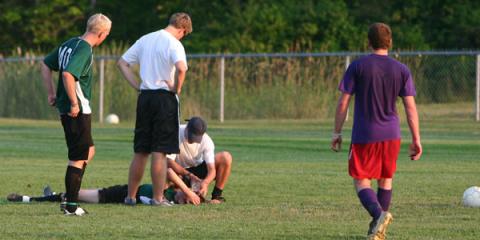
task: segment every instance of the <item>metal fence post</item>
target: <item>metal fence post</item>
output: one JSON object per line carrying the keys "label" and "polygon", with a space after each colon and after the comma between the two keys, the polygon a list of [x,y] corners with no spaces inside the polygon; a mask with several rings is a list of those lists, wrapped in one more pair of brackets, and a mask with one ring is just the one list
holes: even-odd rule
{"label": "metal fence post", "polygon": [[102,123],[103,123],[104,104],[104,73],[105,63],[105,59],[102,58],[100,61],[100,78],[99,85],[100,83],[99,90],[99,122]]}
{"label": "metal fence post", "polygon": [[477,55],[476,68],[476,120],[477,122],[480,121],[480,55]]}
{"label": "metal fence post", "polygon": [[225,69],[225,57],[222,56],[220,60],[220,110],[219,108],[220,112],[220,122],[224,123],[224,99],[225,85],[224,81]]}
{"label": "metal fence post", "polygon": [[[350,65],[351,60],[350,56],[347,55],[345,61],[345,70],[347,70],[349,65]],[[347,113],[346,116],[345,121],[348,121],[349,117],[349,113],[350,105],[347,109]]]}

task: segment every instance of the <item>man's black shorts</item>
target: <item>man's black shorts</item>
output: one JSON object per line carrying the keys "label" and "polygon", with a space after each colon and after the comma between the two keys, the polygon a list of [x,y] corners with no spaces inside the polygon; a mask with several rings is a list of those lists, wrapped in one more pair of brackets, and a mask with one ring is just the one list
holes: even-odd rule
{"label": "man's black shorts", "polygon": [[[205,161],[204,161],[199,165],[195,167],[187,168],[185,169],[202,180],[205,179],[208,174],[208,169]],[[191,187],[191,181],[189,177],[184,177],[186,176],[182,177],[183,182],[189,187]]]}
{"label": "man's black shorts", "polygon": [[[99,203],[124,203],[124,199],[127,197],[128,193],[128,185],[126,184],[124,185],[116,185],[104,188],[98,190],[99,196]],[[137,190],[136,198],[137,202],[141,202],[140,197],[141,188],[147,185],[141,185]],[[146,189],[150,189],[152,188],[148,188]]]}
{"label": "man's black shorts", "polygon": [[76,118],[71,117],[66,114],[61,114],[61,122],[64,130],[65,136],[66,141],[68,149],[68,157],[70,161],[87,160],[88,158],[89,148],[94,145],[91,133],[91,114],[84,114],[80,113]]}
{"label": "man's black shorts", "polygon": [[204,160],[201,164],[195,167],[187,168],[186,170],[193,174],[199,178],[201,179],[205,179],[208,174],[208,171],[207,166],[205,161]]}
{"label": "man's black shorts", "polygon": [[128,194],[128,185],[116,185],[110,187],[99,189],[99,203],[123,203],[125,198]]}
{"label": "man's black shorts", "polygon": [[179,131],[179,105],[175,93],[164,90],[142,90],[138,98],[136,114],[136,121],[134,143],[134,152],[139,153],[161,152],[166,154],[175,153],[179,153],[179,139],[178,135]]}

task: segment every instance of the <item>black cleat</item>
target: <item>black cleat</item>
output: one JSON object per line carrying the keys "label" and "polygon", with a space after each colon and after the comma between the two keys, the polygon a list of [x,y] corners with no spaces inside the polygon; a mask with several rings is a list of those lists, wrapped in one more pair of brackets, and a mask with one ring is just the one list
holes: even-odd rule
{"label": "black cleat", "polygon": [[54,193],[48,184],[43,190],[43,195],[44,197],[54,195],[55,193],[55,191]]}

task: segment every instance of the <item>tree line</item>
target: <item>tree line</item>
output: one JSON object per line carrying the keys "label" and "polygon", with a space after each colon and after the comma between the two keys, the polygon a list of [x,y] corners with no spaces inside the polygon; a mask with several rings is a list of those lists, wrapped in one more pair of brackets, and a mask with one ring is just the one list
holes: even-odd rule
{"label": "tree line", "polygon": [[0,37],[0,53],[6,56],[12,55],[17,48],[45,52],[49,51],[61,41],[83,33],[86,21],[91,14],[101,12],[110,17],[113,22],[112,30],[106,44],[121,44],[130,45],[143,34],[166,27],[170,14],[181,11],[189,13],[193,22],[193,33],[183,40],[187,53],[285,52],[362,51],[367,50],[366,31],[372,22],[385,22],[392,27],[395,50],[475,50],[480,48],[480,1],[476,0],[319,0],[172,0],[168,1],[148,0],[126,1],[108,0],[4,0],[0,2],[0,29],[4,30]]}

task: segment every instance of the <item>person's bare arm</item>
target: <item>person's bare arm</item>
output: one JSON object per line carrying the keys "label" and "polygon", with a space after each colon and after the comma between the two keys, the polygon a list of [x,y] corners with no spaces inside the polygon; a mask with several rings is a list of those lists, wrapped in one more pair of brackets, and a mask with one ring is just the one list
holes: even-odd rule
{"label": "person's bare arm", "polygon": [[180,95],[184,81],[186,76],[187,68],[186,63],[183,61],[179,61],[175,63],[175,65],[177,72],[177,78],[176,91],[177,95]]}
{"label": "person's bare arm", "polygon": [[409,152],[411,160],[419,160],[421,156],[423,151],[420,138],[419,121],[415,100],[413,96],[407,96],[402,98],[405,109],[407,120],[412,138],[412,143],[410,146],[410,152]]}
{"label": "person's bare arm", "polygon": [[140,90],[139,84],[136,80],[136,78],[133,72],[130,67],[130,63],[129,65],[124,59],[120,58],[117,63],[117,66],[121,72],[124,77],[133,88],[137,90]]}
{"label": "person's bare arm", "polygon": [[188,171],[172,159],[168,158],[167,157],[168,163],[167,161],[168,168],[172,169],[176,174],[183,176],[187,176],[196,181],[199,182],[201,181],[198,177]]}
{"label": "person's bare arm", "polygon": [[215,179],[216,175],[216,173],[215,164],[211,163],[212,164],[207,164],[207,168],[208,172],[207,176],[201,182],[199,193],[203,196],[207,196],[206,195],[208,191],[208,185]]}
{"label": "person's bare arm", "polygon": [[348,108],[351,97],[351,95],[343,92],[339,99],[337,105],[335,117],[335,123],[334,130],[332,134],[331,149],[336,152],[340,151],[342,142],[342,129],[348,112]]}
{"label": "person's bare arm", "polygon": [[41,72],[43,80],[44,85],[48,93],[48,103],[50,106],[54,106],[56,102],[56,98],[55,87],[53,81],[52,75],[52,71],[42,60],[41,65]]}
{"label": "person's bare arm", "polygon": [[76,93],[76,84],[74,76],[68,72],[62,72],[62,76],[64,87],[66,91],[68,98],[69,98],[71,107],[70,108],[70,112],[67,114],[72,117],[77,117],[80,110],[78,101]]}
{"label": "person's bare arm", "polygon": [[179,187],[182,192],[184,192],[187,197],[191,203],[195,205],[199,205],[201,202],[200,197],[194,193],[191,189],[186,186],[185,184],[175,172],[173,169],[169,168],[168,167],[167,174],[168,180],[174,183],[177,187]]}

